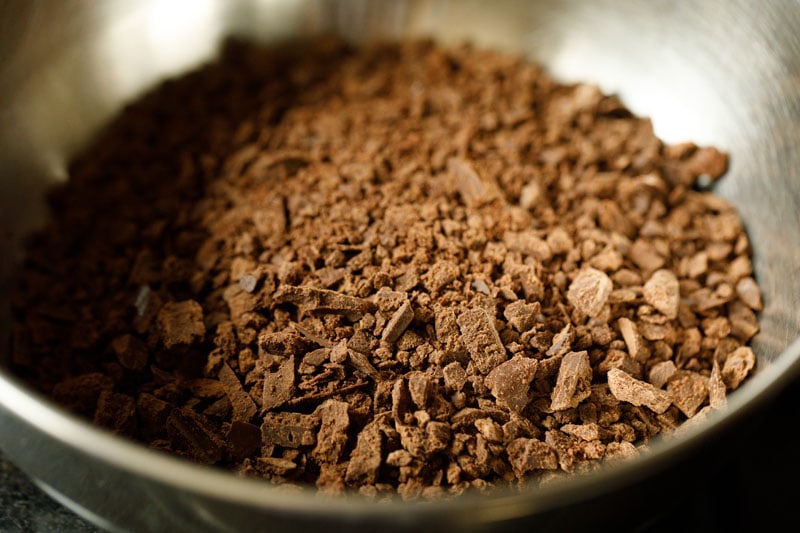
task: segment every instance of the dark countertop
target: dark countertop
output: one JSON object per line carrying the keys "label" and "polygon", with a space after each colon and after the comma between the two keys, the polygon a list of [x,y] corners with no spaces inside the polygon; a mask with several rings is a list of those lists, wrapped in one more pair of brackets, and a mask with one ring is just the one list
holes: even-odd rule
{"label": "dark countertop", "polygon": [[59,532],[82,533],[97,533],[98,529],[52,499],[33,483],[0,453],[0,533],[46,533]]}
{"label": "dark countertop", "polygon": [[[738,531],[780,531],[796,520],[797,492],[793,489],[800,478],[800,460],[797,456],[793,430],[800,421],[800,379],[780,394],[741,430],[719,440],[715,445],[724,447],[726,460],[686,483],[681,483],[670,490],[674,497],[657,507],[658,511],[631,530],[637,533],[666,533],[676,531],[704,533]],[[50,498],[0,455],[0,533],[99,533],[98,529]]]}

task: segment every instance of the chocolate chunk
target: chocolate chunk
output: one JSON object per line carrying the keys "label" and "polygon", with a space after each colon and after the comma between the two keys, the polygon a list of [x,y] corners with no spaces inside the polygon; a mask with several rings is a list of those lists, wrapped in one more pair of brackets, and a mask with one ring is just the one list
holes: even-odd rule
{"label": "chocolate chunk", "polygon": [[449,285],[460,276],[460,271],[459,266],[450,261],[438,261],[431,266],[423,279],[425,286],[432,294],[440,291]]}
{"label": "chocolate chunk", "polygon": [[558,358],[570,351],[571,345],[574,335],[574,331],[571,324],[567,324],[560,332],[553,337],[552,343],[545,355],[550,358]]}
{"label": "chocolate chunk", "polygon": [[297,463],[288,459],[273,457],[258,457],[257,462],[259,469],[266,473],[278,476],[284,476],[298,467]]}
{"label": "chocolate chunk", "polygon": [[239,280],[239,285],[244,292],[250,293],[254,293],[258,281],[256,277],[251,274],[243,274]]}
{"label": "chocolate chunk", "polygon": [[450,158],[447,162],[447,168],[455,187],[465,204],[469,206],[478,206],[487,202],[499,196],[496,184],[490,182],[481,178],[473,166],[469,161],[459,158]]}
{"label": "chocolate chunk", "polygon": [[268,332],[262,331],[258,336],[258,345],[261,352],[269,354],[284,356],[302,355],[310,348],[311,343],[293,331]]}
{"label": "chocolate chunk", "polygon": [[721,372],[722,378],[725,384],[729,389],[733,389],[737,388],[753,368],[756,362],[755,355],[750,347],[739,347],[727,356],[723,365]]}
{"label": "chocolate chunk", "polygon": [[409,423],[412,409],[412,401],[406,380],[401,378],[395,381],[392,389],[391,396],[392,405],[391,412],[394,419],[400,423]]}
{"label": "chocolate chunk", "polygon": [[655,364],[650,370],[649,377],[650,383],[657,388],[662,388],[676,371],[676,365],[670,360]]}
{"label": "chocolate chunk", "polygon": [[434,329],[437,340],[440,344],[443,350],[450,360],[460,360],[468,354],[467,349],[462,339],[459,328],[455,311],[454,309],[445,307],[437,309],[434,316]]}
{"label": "chocolate chunk", "polygon": [[139,428],[146,440],[152,440],[163,433],[166,427],[168,417],[174,406],[148,393],[141,393],[138,397],[136,403],[137,412],[139,423]]}
{"label": "chocolate chunk", "polygon": [[627,347],[629,355],[637,361],[643,361],[647,359],[648,355],[647,350],[637,328],[635,323],[626,317],[621,317],[618,322],[618,326]]}
{"label": "chocolate chunk", "polygon": [[312,458],[321,463],[338,463],[348,439],[347,431],[350,424],[347,403],[335,400],[326,400],[314,412],[319,416],[321,421],[319,431],[317,435],[317,444],[311,453]]}
{"label": "chocolate chunk", "polygon": [[[294,356],[290,356],[279,363],[274,371],[266,371],[264,375],[264,380],[261,407],[268,411],[280,407],[292,399],[295,391],[295,371]],[[326,355],[324,351],[322,355]]]}
{"label": "chocolate chunk", "polygon": [[552,392],[550,410],[557,411],[575,407],[591,394],[592,371],[587,351],[571,352],[564,355],[560,365],[555,387]]}
{"label": "chocolate chunk", "polygon": [[157,323],[162,343],[167,349],[180,348],[186,348],[200,341],[204,338],[206,331],[203,319],[203,310],[199,303],[193,300],[178,302],[168,302],[162,306],[158,314]]}
{"label": "chocolate chunk", "polygon": [[654,272],[663,266],[665,262],[663,257],[657,252],[652,244],[644,240],[638,239],[632,245],[629,250],[628,255],[632,261],[646,273]]}
{"label": "chocolate chunk", "polygon": [[401,445],[412,457],[421,458],[425,457],[427,450],[426,443],[426,435],[425,430],[419,427],[401,424],[397,424],[396,428],[400,438]]}
{"label": "chocolate chunk", "polygon": [[254,417],[258,409],[250,395],[243,389],[241,383],[236,375],[227,364],[223,363],[219,371],[219,379],[223,386],[231,404],[233,413],[233,419],[237,421],[248,422]]}
{"label": "chocolate chunk", "polygon": [[109,390],[104,390],[99,395],[93,421],[98,425],[106,428],[115,433],[127,436],[132,436],[135,432],[136,420],[136,403],[133,398],[127,395],[118,393],[114,393]]}
{"label": "chocolate chunk", "polygon": [[214,399],[222,397],[226,394],[226,387],[221,381],[207,378],[197,378],[183,382],[183,386],[187,388],[195,397],[206,399]]}
{"label": "chocolate chunk", "polygon": [[489,417],[475,420],[474,425],[485,439],[490,442],[501,443],[505,439],[502,427],[496,422]]}
{"label": "chocolate chunk", "polygon": [[442,369],[445,386],[453,392],[459,392],[464,386],[467,380],[467,374],[463,367],[457,362],[452,362]]}
{"label": "chocolate chunk", "polygon": [[109,376],[98,373],[90,373],[66,379],[54,386],[52,394],[55,400],[66,408],[80,413],[91,414],[95,412],[97,401],[101,393],[105,391],[111,391],[113,388],[113,381]]}
{"label": "chocolate chunk", "polygon": [[661,269],[655,272],[645,284],[643,288],[643,294],[646,301],[668,318],[673,319],[677,317],[680,298],[680,294],[679,283],[674,273],[668,270]]}
{"label": "chocolate chunk", "polygon": [[680,409],[686,416],[690,418],[695,415],[708,397],[708,378],[696,372],[686,371],[679,371],[672,375],[667,384],[667,392],[672,396],[672,403]]}
{"label": "chocolate chunk", "polygon": [[291,303],[296,305],[306,312],[342,314],[351,320],[357,320],[365,314],[376,311],[376,306],[370,301],[329,290],[304,287],[282,286],[273,297],[275,303]]}
{"label": "chocolate chunk", "polygon": [[567,294],[567,298],[570,304],[583,314],[590,317],[594,317],[598,315],[606,304],[613,288],[613,283],[609,277],[603,272],[593,268],[592,267],[583,268],[570,285]]}
{"label": "chocolate chunk", "polygon": [[425,373],[418,371],[408,373],[408,388],[411,399],[418,408],[423,409],[427,406],[428,400],[431,395],[432,384],[429,376]]}
{"label": "chocolate chunk", "polygon": [[312,446],[316,444],[316,430],[320,423],[319,417],[315,415],[308,415],[300,413],[284,412],[280,413],[268,413],[264,415],[261,427],[263,443],[268,445],[272,444],[290,448],[297,448],[307,446]]}
{"label": "chocolate chunk", "polygon": [[552,256],[552,251],[546,241],[536,235],[531,231],[514,232],[510,231],[504,234],[503,241],[506,245],[509,251],[514,251],[519,252],[525,256],[530,256],[541,261],[548,261]]}
{"label": "chocolate chunk", "polygon": [[759,311],[763,309],[763,304],[761,296],[761,292],[755,280],[751,277],[746,277],[739,280],[736,284],[736,292],[739,297],[747,306],[756,311]]}
{"label": "chocolate chunk", "polygon": [[132,370],[141,370],[147,365],[148,357],[148,351],[145,343],[132,335],[128,334],[116,338],[112,341],[111,346],[121,365],[126,368]]}
{"label": "chocolate chunk", "polygon": [[348,362],[357,370],[368,377],[375,378],[378,376],[378,372],[369,360],[369,358],[363,353],[353,350],[347,350]]}
{"label": "chocolate chunk", "polygon": [[521,333],[527,332],[535,325],[537,317],[541,310],[541,305],[537,302],[529,304],[522,300],[518,300],[507,305],[504,311],[504,316],[510,325],[516,330]]}
{"label": "chocolate chunk", "polygon": [[563,432],[567,434],[581,439],[585,441],[592,441],[609,438],[609,432],[595,423],[587,423],[585,424],[565,424],[559,429]]}
{"label": "chocolate chunk", "polygon": [[382,463],[382,437],[378,421],[369,424],[359,433],[356,445],[350,456],[346,472],[346,482],[351,485],[368,485],[376,482],[379,469]]}
{"label": "chocolate chunk", "polygon": [[391,343],[395,342],[406,329],[414,318],[414,314],[410,302],[406,300],[394,313],[384,329],[381,340],[385,342]]}
{"label": "chocolate chunk", "polygon": [[226,441],[229,452],[233,460],[237,461],[241,461],[255,454],[261,447],[261,432],[258,427],[250,423],[234,420],[231,423],[226,435]]}
{"label": "chocolate chunk", "polygon": [[725,407],[727,404],[727,393],[726,386],[723,380],[719,364],[715,359],[712,365],[712,370],[709,377],[707,387],[708,388],[709,404],[713,409],[719,409]]}
{"label": "chocolate chunk", "polygon": [[535,439],[517,438],[508,445],[508,457],[517,478],[522,479],[528,473],[535,470],[553,470],[557,469],[559,465],[557,456],[555,450],[550,446],[544,442]]}
{"label": "chocolate chunk", "polygon": [[167,420],[166,426],[173,449],[178,450],[194,461],[203,464],[214,464],[222,460],[225,444],[211,428],[209,421],[201,415],[188,408],[177,408],[172,410]]}
{"label": "chocolate chunk", "polygon": [[520,414],[529,402],[529,387],[535,376],[538,364],[536,360],[520,356],[516,356],[496,367],[485,377],[485,383],[490,389],[492,394],[497,400],[499,404],[507,407],[513,412]]}
{"label": "chocolate chunk", "polygon": [[462,312],[458,317],[457,321],[461,332],[463,343],[467,348],[474,363],[482,374],[486,374],[507,359],[506,353],[492,319],[484,309],[474,309]]}
{"label": "chocolate chunk", "polygon": [[621,401],[630,403],[636,406],[644,406],[648,407],[657,413],[663,413],[672,403],[671,396],[666,392],[661,390],[646,382],[641,381],[634,378],[622,371],[617,369],[611,369],[608,373],[608,382],[610,390],[614,397]]}

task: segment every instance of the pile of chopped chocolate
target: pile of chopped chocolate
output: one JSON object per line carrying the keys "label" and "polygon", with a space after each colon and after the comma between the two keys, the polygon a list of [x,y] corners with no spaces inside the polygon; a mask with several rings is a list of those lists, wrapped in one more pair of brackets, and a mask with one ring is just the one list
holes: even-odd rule
{"label": "pile of chopped chocolate", "polygon": [[657,138],[648,119],[635,116],[616,98],[589,84],[560,84],[525,58],[464,44],[447,48],[430,40],[388,42],[353,48],[330,38],[270,51],[236,41],[226,45],[217,61],[159,86],[129,105],[70,165],[70,179],[49,196],[53,216],[30,240],[14,302],[12,369],[56,402],[123,436],[194,461],[285,484],[313,486],[330,495],[352,490],[371,497],[434,498],[549,479],[557,472],[577,473],[595,470],[606,460],[633,455],[654,438],[721,407],[756,365],[749,342],[759,329],[760,291],[752,273],[749,241],[734,206],[695,183],[721,177],[727,170],[728,156],[712,147],[666,144]]}

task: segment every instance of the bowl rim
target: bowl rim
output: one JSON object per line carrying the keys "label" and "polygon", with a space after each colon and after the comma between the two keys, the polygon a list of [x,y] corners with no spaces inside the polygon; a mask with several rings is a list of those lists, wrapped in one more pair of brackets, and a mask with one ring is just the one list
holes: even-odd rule
{"label": "bowl rim", "polygon": [[459,497],[430,501],[419,499],[404,501],[393,498],[379,504],[350,490],[341,496],[322,497],[314,487],[302,487],[298,490],[286,490],[280,485],[259,479],[243,477],[230,470],[199,465],[169,453],[152,449],[143,444],[93,425],[90,421],[69,412],[42,395],[30,389],[0,367],[0,405],[41,433],[102,463],[146,480],[222,502],[230,502],[264,511],[273,510],[338,518],[385,518],[390,515],[396,518],[399,507],[409,517],[473,509],[488,520],[511,519],[545,511],[581,500],[589,499],[644,478],[665,468],[693,448],[731,424],[740,416],[777,393],[800,374],[800,337],[791,343],[777,358],[755,372],[743,386],[729,394],[727,406],[710,412],[704,420],[681,429],[677,434],[654,439],[643,452],[625,460],[602,463],[600,468],[590,473],[564,476],[544,485],[519,490],[504,488],[485,494],[468,491]]}

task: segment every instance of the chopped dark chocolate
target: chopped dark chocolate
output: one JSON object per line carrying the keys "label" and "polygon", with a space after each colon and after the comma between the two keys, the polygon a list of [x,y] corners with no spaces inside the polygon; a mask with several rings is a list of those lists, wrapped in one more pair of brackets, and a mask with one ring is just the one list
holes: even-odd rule
{"label": "chopped dark chocolate", "polygon": [[224,442],[211,428],[210,423],[206,418],[190,409],[186,408],[177,408],[172,410],[166,421],[166,427],[173,449],[184,454],[192,460],[202,464],[215,464],[221,460],[226,447]]}
{"label": "chopped dark chocolate", "polygon": [[331,495],[352,491],[372,498],[435,499],[553,477],[592,471],[604,461],[634,456],[652,437],[698,423],[753,373],[757,359],[749,343],[759,331],[758,314],[765,306],[751,260],[748,237],[733,205],[693,186],[700,176],[718,179],[728,167],[727,155],[712,147],[666,144],[655,135],[649,118],[636,116],[594,85],[560,83],[524,58],[467,44],[447,47],[428,40],[376,43],[357,48],[327,39],[309,42],[301,53],[227,42],[217,62],[161,85],[130,106],[69,167],[70,180],[51,193],[52,215],[46,227],[29,241],[12,310],[10,366],[40,391],[97,425],[167,453],[292,487],[307,485]]}

